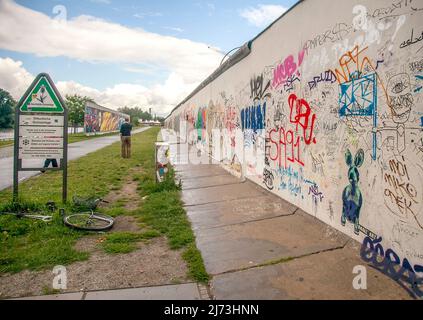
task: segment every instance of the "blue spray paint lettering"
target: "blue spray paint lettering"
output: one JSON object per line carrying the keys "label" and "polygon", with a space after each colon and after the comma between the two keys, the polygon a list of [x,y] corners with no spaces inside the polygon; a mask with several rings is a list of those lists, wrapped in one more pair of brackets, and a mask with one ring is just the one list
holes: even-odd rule
{"label": "blue spray paint lettering", "polygon": [[264,102],[262,107],[261,105],[248,107],[242,110],[241,113],[242,130],[251,129],[255,131],[255,132],[258,130],[265,129],[266,107],[266,102]]}
{"label": "blue spray paint lettering", "polygon": [[301,167],[300,171],[295,170],[290,166],[287,168],[282,167],[278,169],[278,175],[282,178],[279,186],[279,190],[287,190],[291,195],[296,197],[301,196],[304,198],[303,193],[303,185],[313,186],[317,185],[315,182],[305,178],[303,173],[303,169]]}
{"label": "blue spray paint lettering", "polygon": [[416,297],[423,297],[423,278],[415,274],[423,272],[423,266],[416,265],[412,267],[408,259],[403,259],[402,263],[398,254],[391,249],[384,250],[382,243],[382,237],[373,240],[369,237],[365,237],[362,244],[360,254],[362,259],[367,263],[369,263],[383,273],[397,282],[412,295]]}

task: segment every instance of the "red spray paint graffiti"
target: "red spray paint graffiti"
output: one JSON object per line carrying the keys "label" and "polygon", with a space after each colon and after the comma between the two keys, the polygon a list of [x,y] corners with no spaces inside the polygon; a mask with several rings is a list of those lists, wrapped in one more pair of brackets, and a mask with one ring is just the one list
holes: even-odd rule
{"label": "red spray paint graffiti", "polygon": [[315,126],[316,116],[312,111],[306,100],[298,98],[295,94],[291,94],[288,100],[290,111],[290,123],[296,126],[294,129],[283,128],[270,130],[269,135],[270,143],[273,145],[270,150],[269,158],[273,161],[277,162],[279,167],[288,168],[288,162],[297,163],[304,167],[304,163],[301,158],[301,151],[304,144],[307,145],[316,144],[316,139],[313,134]]}
{"label": "red spray paint graffiti", "polygon": [[272,83],[272,87],[275,89],[286,82],[288,79],[294,75],[300,76],[299,68],[303,62],[305,54],[305,50],[302,50],[298,55],[297,63],[293,55],[288,56],[283,63],[277,66],[274,70],[274,74]]}

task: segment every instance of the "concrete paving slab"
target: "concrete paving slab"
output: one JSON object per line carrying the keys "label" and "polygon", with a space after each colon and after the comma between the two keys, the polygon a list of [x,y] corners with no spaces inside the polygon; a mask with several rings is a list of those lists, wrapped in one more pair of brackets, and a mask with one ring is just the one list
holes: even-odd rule
{"label": "concrete paving slab", "polygon": [[333,229],[329,231],[329,227],[316,219],[299,210],[295,215],[275,218],[242,224],[227,226],[219,228],[196,230],[197,245],[202,253],[207,271],[213,275],[260,265],[275,260],[292,258],[341,247],[347,243],[349,238]]}
{"label": "concrete paving slab", "polygon": [[260,197],[243,199],[189,207],[186,208],[187,213],[192,223],[193,229],[213,228],[242,223],[283,216],[292,215],[297,209],[297,207],[272,194],[268,194]]}
{"label": "concrete paving slab", "polygon": [[233,200],[240,199],[244,199],[262,196],[266,194],[265,190],[254,184],[251,182],[247,181],[236,185],[230,185],[198,189],[185,190],[182,194],[182,199],[185,206],[189,206],[200,205],[210,203],[220,202]]}
{"label": "concrete paving slab", "polygon": [[204,177],[208,177],[221,175],[225,175],[230,176],[224,169],[219,166],[215,165],[199,165],[175,165],[175,170],[184,180],[201,178]]}
{"label": "concrete paving slab", "polygon": [[192,283],[190,284],[172,285],[168,286],[140,288],[130,289],[116,290],[93,292],[88,292],[85,297],[85,300],[201,300],[200,294],[196,283]]}
{"label": "concrete paving slab", "polygon": [[83,298],[84,293],[82,292],[78,292],[80,293],[72,293],[53,295],[37,296],[33,297],[29,297],[14,299],[10,299],[13,300],[49,300],[47,301],[54,300],[82,300]]}
{"label": "concrete paving slab", "polygon": [[[209,165],[196,166],[184,165],[179,167],[179,178],[192,183],[183,185],[183,199],[186,204],[186,210],[196,235],[197,246],[201,252],[208,272],[213,276],[212,285],[213,295],[218,299],[407,299],[411,297],[400,285],[376,270],[368,267],[368,291],[355,291],[352,286],[354,265],[365,265],[359,255],[359,244],[343,234],[249,181],[228,186],[204,187],[209,181],[223,181],[216,175],[226,177],[227,171],[223,173],[215,166]],[[357,248],[350,248],[350,243],[357,243]]]}
{"label": "concrete paving slab", "polygon": [[198,188],[204,188],[218,186],[241,183],[241,180],[236,178],[236,177],[229,175],[215,175],[217,176],[201,177],[193,179],[183,179],[183,176],[182,179],[182,184],[184,189],[186,190]]}
{"label": "concrete paving slab", "polygon": [[241,300],[247,299],[258,300],[262,299],[285,300],[316,300],[374,300],[379,299],[396,300],[411,299],[410,295],[397,283],[373,268],[367,267],[367,290],[355,290],[352,284],[355,276],[352,272],[354,267],[358,265],[366,266],[359,256],[359,248],[354,249],[347,247],[346,248],[304,257],[284,263],[215,276],[212,281],[212,293],[216,299]]}

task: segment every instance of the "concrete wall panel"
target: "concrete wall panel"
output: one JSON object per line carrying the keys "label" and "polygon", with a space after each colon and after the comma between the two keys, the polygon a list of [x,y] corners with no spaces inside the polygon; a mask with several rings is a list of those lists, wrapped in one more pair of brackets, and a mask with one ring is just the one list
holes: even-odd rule
{"label": "concrete wall panel", "polygon": [[367,237],[378,251],[423,276],[423,53],[423,1],[398,0],[354,1],[307,0],[300,3],[252,42],[251,54],[229,69],[174,111],[167,120],[166,125],[182,133],[180,120],[187,120],[187,130],[182,131],[190,142],[210,153],[235,174],[241,174],[310,214],[361,242]]}

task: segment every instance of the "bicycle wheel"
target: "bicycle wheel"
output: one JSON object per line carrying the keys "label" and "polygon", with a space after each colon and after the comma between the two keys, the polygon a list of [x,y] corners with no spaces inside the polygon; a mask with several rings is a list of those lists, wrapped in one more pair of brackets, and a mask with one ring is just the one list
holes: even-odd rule
{"label": "bicycle wheel", "polygon": [[64,221],[65,225],[78,230],[93,231],[105,231],[111,229],[114,223],[113,218],[103,215],[88,213],[77,213],[64,217]]}

